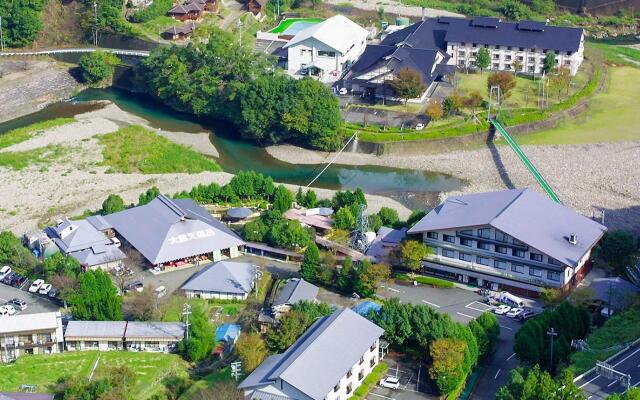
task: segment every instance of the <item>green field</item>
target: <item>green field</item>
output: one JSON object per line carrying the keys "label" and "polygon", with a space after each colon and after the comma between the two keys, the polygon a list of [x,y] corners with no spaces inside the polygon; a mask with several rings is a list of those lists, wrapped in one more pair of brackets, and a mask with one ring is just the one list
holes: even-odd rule
{"label": "green field", "polygon": [[22,170],[32,165],[36,165],[45,168],[53,162],[58,161],[69,154],[70,152],[75,151],[73,148],[59,145],[48,145],[48,146],[26,151],[6,152],[0,153],[0,167],[4,167],[16,170]]}
{"label": "green field", "polygon": [[19,391],[21,384],[30,384],[37,385],[38,391],[51,391],[58,380],[64,377],[71,376],[79,378],[84,377],[88,378],[96,361],[100,357],[99,363],[94,376],[98,379],[108,366],[127,365],[135,374],[136,380],[132,390],[136,395],[136,399],[146,399],[163,390],[162,379],[170,375],[187,376],[187,364],[178,355],[168,354],[121,352],[117,351],[109,352],[69,352],[51,355],[24,356],[17,359],[15,363],[0,366],[0,391]]}
{"label": "green field", "polygon": [[310,23],[319,23],[324,20],[320,18],[289,18],[283,20],[274,28],[269,33],[282,33],[284,32],[295,23],[299,22]]}
{"label": "green field", "polygon": [[177,144],[140,126],[127,126],[114,132],[98,136],[99,143],[103,146],[104,165],[111,167],[109,172],[134,173],[152,174],[157,173],[197,173],[205,171],[217,171],[221,170],[215,161],[183,145]]}
{"label": "green field", "polygon": [[71,123],[77,121],[73,118],[57,118],[54,119],[36,123],[20,128],[9,131],[5,133],[0,133],[0,149],[8,147],[25,141],[31,138],[36,132],[45,130]]}
{"label": "green field", "polygon": [[591,99],[589,110],[575,118],[568,120],[557,127],[553,129],[517,137],[518,144],[578,144],[633,140],[640,140],[640,114],[637,101],[640,90],[640,69],[629,67],[617,67],[608,69],[609,77],[609,83],[607,88],[604,92],[598,93]]}

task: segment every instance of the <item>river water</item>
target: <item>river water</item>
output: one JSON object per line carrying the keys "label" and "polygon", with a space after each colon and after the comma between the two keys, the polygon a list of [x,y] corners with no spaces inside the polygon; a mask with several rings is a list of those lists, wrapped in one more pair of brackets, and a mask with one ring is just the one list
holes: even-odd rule
{"label": "river water", "polygon": [[[323,165],[296,165],[283,162],[272,157],[261,147],[253,143],[237,139],[232,126],[218,121],[205,121],[186,114],[179,113],[164,106],[148,96],[136,94],[127,91],[110,88],[108,89],[89,89],[80,93],[69,102],[56,103],[36,113],[0,124],[0,133],[36,122],[59,117],[70,117],[90,110],[96,106],[87,102],[93,100],[110,100],[124,110],[147,120],[152,127],[168,131],[192,133],[207,131],[212,133],[209,137],[221,156],[216,160],[226,172],[235,173],[242,170],[254,170],[273,177],[274,181],[294,184],[307,185],[323,167]],[[385,195],[393,198],[412,209],[433,206],[439,192],[455,190],[465,184],[460,179],[444,174],[422,171],[373,166],[352,166],[332,164],[312,186],[330,189],[354,189],[360,186],[366,193]],[[344,153],[339,157],[349,157],[348,153]]]}

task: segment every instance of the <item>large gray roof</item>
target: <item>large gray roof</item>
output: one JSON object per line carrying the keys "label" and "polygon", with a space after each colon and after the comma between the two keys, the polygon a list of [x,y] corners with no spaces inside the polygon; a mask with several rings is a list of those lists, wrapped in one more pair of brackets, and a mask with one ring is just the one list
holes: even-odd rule
{"label": "large gray roof", "polygon": [[161,194],[148,204],[105,216],[104,219],[123,237],[153,264],[157,264],[176,260],[244,244],[240,238],[223,224],[214,218],[210,214],[191,199],[169,199]]}
{"label": "large gray roof", "polygon": [[319,289],[318,287],[300,278],[292,278],[287,282],[278,295],[273,305],[276,306],[287,304],[294,304],[301,301],[313,301],[317,296]]}
{"label": "large gray roof", "polygon": [[256,266],[250,263],[244,262],[220,261],[215,263],[207,265],[200,271],[194,274],[181,288],[182,290],[241,294],[250,293],[252,288],[252,283],[254,279],[256,271]]}
{"label": "large gray roof", "polygon": [[269,385],[278,379],[284,380],[295,388],[311,398],[320,400],[324,398],[347,372],[383,333],[383,329],[349,309],[338,309],[331,315],[318,320],[283,354],[270,357],[239,385],[240,388],[249,388]]}
{"label": "large gray roof", "polygon": [[[126,255],[107,238],[104,233],[99,230],[88,220],[70,220],[65,218],[60,224],[45,229],[46,234],[53,240],[63,253],[70,255],[77,259],[83,265],[92,266],[114,261],[125,259]],[[64,234],[69,228],[73,229],[69,234]]]}
{"label": "large gray roof", "polygon": [[179,340],[183,339],[185,332],[185,325],[180,322],[153,322],[131,321],[127,323],[125,335],[124,334],[125,340],[130,340],[138,338],[147,339],[170,339]]}
{"label": "large gray roof", "polygon": [[117,338],[122,339],[124,336],[127,323],[126,321],[70,321],[67,326],[65,333],[65,340],[72,340],[80,338]]}
{"label": "large gray roof", "polygon": [[[489,225],[554,258],[566,265],[574,267],[578,265],[580,260],[599,240],[606,231],[606,227],[586,217],[563,205],[554,202],[545,196],[529,189],[514,189],[509,190],[450,197],[430,212],[407,232],[412,234],[430,231]],[[578,244],[571,244],[567,238],[572,234],[577,234]]]}

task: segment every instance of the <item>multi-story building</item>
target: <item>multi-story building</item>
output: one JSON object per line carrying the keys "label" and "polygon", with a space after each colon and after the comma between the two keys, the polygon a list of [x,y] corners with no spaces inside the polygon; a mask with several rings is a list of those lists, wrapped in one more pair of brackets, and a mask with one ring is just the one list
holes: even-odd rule
{"label": "multi-story building", "polygon": [[544,287],[551,287],[567,290],[582,280],[591,267],[590,257],[592,250],[607,230],[604,226],[530,189],[515,189],[502,191],[450,197],[430,212],[407,233],[422,235],[424,242],[435,251],[423,262],[425,272],[496,290],[505,290],[529,296],[537,296]]}
{"label": "multi-story building", "polygon": [[349,309],[338,309],[331,315],[317,320],[285,353],[270,356],[238,386],[245,391],[245,398],[249,400],[266,399],[293,400],[347,400],[380,360],[379,349],[379,338],[383,333],[383,329]]}
{"label": "multi-story building", "polygon": [[60,312],[45,312],[47,313],[23,314],[3,318],[0,324],[0,362],[9,362],[24,354],[50,354],[62,352],[63,334],[62,321]]}

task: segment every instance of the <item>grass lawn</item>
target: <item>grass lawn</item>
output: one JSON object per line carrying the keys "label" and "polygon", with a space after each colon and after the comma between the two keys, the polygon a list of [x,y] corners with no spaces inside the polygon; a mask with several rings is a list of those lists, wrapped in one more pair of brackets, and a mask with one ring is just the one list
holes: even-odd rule
{"label": "grass lawn", "polygon": [[38,391],[50,390],[60,378],[67,376],[84,377],[88,378],[98,356],[100,360],[94,376],[98,377],[104,373],[107,366],[127,365],[135,374],[136,379],[133,391],[138,399],[145,399],[162,390],[162,379],[171,374],[187,376],[187,364],[179,356],[172,354],[140,353],[128,352],[93,352],[69,352],[52,355],[22,356],[14,363],[0,366],[0,391],[19,391],[21,384],[33,384],[38,386]]}
{"label": "grass lawn", "polygon": [[182,309],[184,304],[189,303],[193,308],[194,306],[201,307],[207,315],[211,316],[213,313],[215,308],[222,307],[222,318],[227,317],[232,319],[240,313],[245,308],[246,304],[242,302],[219,301],[193,298],[195,299],[189,299],[179,296],[171,296],[166,304],[165,304],[163,312],[163,321],[180,321]]}
{"label": "grass lawn", "polygon": [[622,349],[615,346],[631,342],[640,338],[640,310],[633,309],[613,316],[600,328],[593,332],[587,339],[590,349],[589,351],[582,351],[575,353],[571,356],[571,361],[570,370],[576,375],[580,374],[595,366],[597,360],[604,360]]}
{"label": "grass lawn", "polygon": [[36,123],[24,127],[9,131],[3,134],[0,133],[0,149],[8,147],[25,141],[31,138],[36,132],[45,130],[77,121],[74,118],[58,118]]}
{"label": "grass lawn", "polygon": [[321,18],[289,18],[281,21],[276,27],[269,31],[271,33],[281,33],[285,31],[295,23],[299,22],[308,23],[319,23],[324,20]]}
{"label": "grass lawn", "polygon": [[175,144],[169,140],[139,126],[127,126],[114,132],[98,136],[99,143],[103,146],[104,165],[111,167],[111,172],[152,174],[157,173],[197,173],[205,171],[219,171],[220,169],[216,162],[197,152],[183,145]]}
{"label": "grass lawn", "polygon": [[180,396],[179,400],[189,400],[196,397],[195,396],[199,390],[204,389],[211,388],[222,382],[229,381],[233,381],[231,373],[230,367],[226,367],[222,369],[213,373],[207,375],[202,379],[195,381],[190,387],[184,394]]}
{"label": "grass lawn", "polygon": [[134,33],[138,36],[149,38],[153,40],[160,38],[161,33],[170,27],[174,26],[178,27],[186,23],[172,19],[172,18],[165,15],[162,15],[145,22],[139,23],[128,23]]}
{"label": "grass lawn", "polygon": [[400,104],[386,104],[384,105],[380,103],[375,105],[359,104],[354,105],[358,107],[363,107],[383,110],[388,111],[407,113],[418,113],[422,109],[423,105],[414,103]]}
{"label": "grass lawn", "polygon": [[597,42],[589,42],[587,46],[601,51],[606,61],[613,64],[619,65],[623,65],[640,67],[640,50],[622,45],[614,45]]}
{"label": "grass lawn", "polygon": [[640,69],[631,67],[609,68],[609,84],[606,91],[595,94],[590,103],[590,109],[576,118],[566,121],[556,128],[546,131],[519,136],[517,141],[521,144],[577,144],[632,140],[640,140],[640,115],[638,111],[637,96],[640,91]]}
{"label": "grass lawn", "polygon": [[32,165],[37,165],[43,168],[45,168],[53,162],[59,160],[70,153],[69,152],[74,150],[69,147],[58,145],[51,145],[26,151],[8,152],[0,153],[0,167],[6,167],[15,170],[21,170]]}

